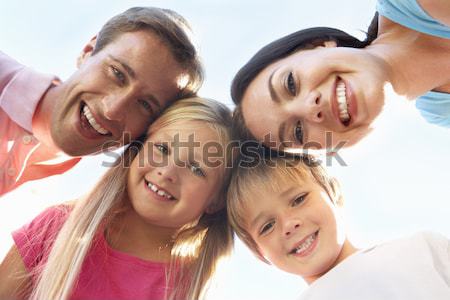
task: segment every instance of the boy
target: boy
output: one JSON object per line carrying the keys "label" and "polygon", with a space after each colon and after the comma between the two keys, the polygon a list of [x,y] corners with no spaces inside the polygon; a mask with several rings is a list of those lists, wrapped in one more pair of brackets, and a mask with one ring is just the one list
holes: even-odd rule
{"label": "boy", "polygon": [[258,258],[287,272],[301,276],[310,286],[302,295],[300,299],[344,299],[348,300],[355,299],[450,299],[450,243],[445,237],[432,233],[420,233],[413,236],[385,243],[361,250],[355,248],[347,238],[339,211],[343,201],[338,182],[327,174],[324,168],[317,163],[310,155],[305,157],[261,159],[253,168],[237,168],[234,172],[228,193],[228,211],[230,222],[237,234]]}

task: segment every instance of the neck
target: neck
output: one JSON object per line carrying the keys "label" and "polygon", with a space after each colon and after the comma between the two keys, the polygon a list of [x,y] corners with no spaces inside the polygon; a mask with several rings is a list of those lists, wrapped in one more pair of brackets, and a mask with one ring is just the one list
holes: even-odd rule
{"label": "neck", "polygon": [[353,246],[347,238],[346,238],[343,245],[341,250],[337,258],[331,266],[324,272],[320,274],[314,275],[310,277],[306,277],[302,278],[307,282],[308,286],[318,279],[338,265],[340,263],[350,256],[359,250]]}
{"label": "neck", "polygon": [[115,249],[132,255],[145,260],[160,262],[169,262],[173,241],[173,237],[178,229],[157,226],[146,222],[130,207],[123,216],[119,217],[109,226],[106,239],[111,247]]}
{"label": "neck", "polygon": [[59,152],[60,150],[55,144],[51,136],[51,128],[52,116],[58,99],[61,92],[61,88],[59,83],[54,82],[39,102],[35,112],[33,116],[32,123],[33,135],[43,144],[55,152]]}
{"label": "neck", "polygon": [[446,92],[450,92],[450,77],[449,73],[450,67],[450,40],[431,36],[412,30],[392,22],[381,17],[379,34],[376,40],[366,48],[370,53],[384,61],[387,67],[387,72],[388,80],[392,85],[397,94],[405,96],[409,99],[414,99],[423,94],[431,90],[436,90]]}

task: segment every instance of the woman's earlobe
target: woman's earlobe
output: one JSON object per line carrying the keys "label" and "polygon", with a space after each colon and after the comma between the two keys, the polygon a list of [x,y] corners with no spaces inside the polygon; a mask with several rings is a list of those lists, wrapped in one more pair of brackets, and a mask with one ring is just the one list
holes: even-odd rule
{"label": "woman's earlobe", "polygon": [[327,48],[333,48],[337,47],[337,42],[333,40],[327,40],[329,41],[325,41],[323,44],[324,47]]}

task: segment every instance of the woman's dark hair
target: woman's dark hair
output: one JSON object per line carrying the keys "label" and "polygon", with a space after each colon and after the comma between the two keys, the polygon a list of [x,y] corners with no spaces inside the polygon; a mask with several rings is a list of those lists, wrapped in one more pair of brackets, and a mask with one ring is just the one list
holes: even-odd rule
{"label": "woman's dark hair", "polygon": [[245,127],[244,121],[240,105],[243,96],[249,85],[260,72],[272,63],[288,56],[294,52],[303,49],[310,49],[322,45],[327,41],[335,41],[339,47],[363,48],[369,45],[377,38],[378,26],[378,13],[375,14],[367,31],[366,39],[361,41],[345,32],[337,29],[326,27],[316,27],[300,30],[272,42],[261,49],[240,69],[232,80],[231,89],[231,96],[233,101],[237,106],[234,115],[234,125],[243,139],[254,139]]}
{"label": "woman's dark hair", "polygon": [[310,49],[322,45],[327,41],[335,41],[339,47],[364,48],[376,39],[378,30],[378,13],[376,13],[367,31],[367,35],[365,40],[361,41],[349,34],[341,30],[327,27],[316,27],[304,29],[290,34],[272,42],[261,49],[240,69],[234,77],[231,86],[231,97],[236,105],[239,105],[246,90],[249,85],[258,74],[269,65],[276,61],[288,56],[292,53],[302,49]]}

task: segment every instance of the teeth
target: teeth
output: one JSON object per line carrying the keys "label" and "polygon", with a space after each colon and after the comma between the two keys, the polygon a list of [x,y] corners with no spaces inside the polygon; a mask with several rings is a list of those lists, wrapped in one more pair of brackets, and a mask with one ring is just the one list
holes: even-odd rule
{"label": "teeth", "polygon": [[315,232],[314,234],[310,235],[302,244],[295,248],[293,252],[297,254],[302,252],[309,248],[314,241],[316,237],[316,236]]}
{"label": "teeth", "polygon": [[346,96],[346,89],[345,85],[343,81],[339,81],[336,88],[336,92],[338,105],[339,111],[339,116],[341,121],[344,122],[348,121],[350,118],[350,116],[348,112],[348,106]]}
{"label": "teeth", "polygon": [[171,200],[175,198],[171,195],[162,190],[159,190],[155,185],[150,182],[148,182],[148,187],[154,192],[158,195],[164,197],[169,198],[167,199]]}
{"label": "teeth", "polygon": [[86,104],[83,108],[83,112],[88,121],[93,128],[98,132],[103,135],[105,135],[109,133],[109,132],[97,123],[87,105]]}

